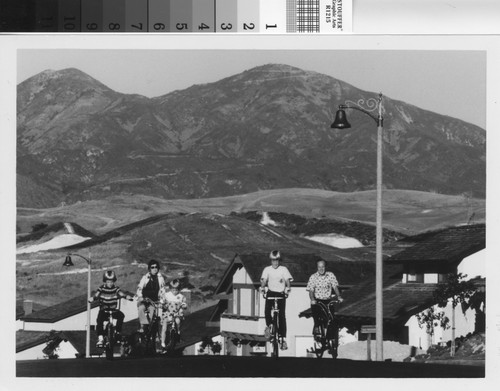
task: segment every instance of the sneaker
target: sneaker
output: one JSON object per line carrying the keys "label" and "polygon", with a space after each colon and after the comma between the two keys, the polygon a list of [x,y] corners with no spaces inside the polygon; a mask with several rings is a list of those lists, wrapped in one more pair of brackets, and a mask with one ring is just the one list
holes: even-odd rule
{"label": "sneaker", "polygon": [[102,335],[99,335],[98,338],[98,342],[97,340],[96,346],[100,348],[104,346],[104,339]]}
{"label": "sneaker", "polygon": [[282,340],[280,348],[282,350],[287,350],[288,348],[286,340]]}
{"label": "sneaker", "polygon": [[264,333],[265,338],[268,340],[271,338],[271,326],[266,326]]}

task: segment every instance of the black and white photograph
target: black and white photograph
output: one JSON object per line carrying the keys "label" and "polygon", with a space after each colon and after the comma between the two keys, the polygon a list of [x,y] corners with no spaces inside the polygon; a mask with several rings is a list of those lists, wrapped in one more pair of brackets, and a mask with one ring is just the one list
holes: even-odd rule
{"label": "black and white photograph", "polygon": [[137,378],[460,378],[484,380],[491,365],[498,370],[498,310],[493,302],[486,314],[486,271],[489,289],[498,282],[486,244],[487,208],[494,190],[486,176],[496,152],[490,145],[491,97],[499,94],[493,89],[491,66],[496,41],[473,37],[373,37],[305,39],[184,39],[147,41],[132,36],[125,46],[110,38],[103,43],[67,37],[16,46],[10,98],[16,117],[6,123],[15,147],[9,158],[9,178],[16,180],[7,203],[15,220],[15,243],[8,277],[15,306],[15,370],[17,379],[118,377]]}

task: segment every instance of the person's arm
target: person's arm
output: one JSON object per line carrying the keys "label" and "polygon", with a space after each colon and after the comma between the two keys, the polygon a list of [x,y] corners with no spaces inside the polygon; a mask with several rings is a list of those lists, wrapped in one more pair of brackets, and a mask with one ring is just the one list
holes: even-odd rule
{"label": "person's arm", "polygon": [[139,283],[137,288],[136,295],[138,298],[142,298],[142,295],[143,289],[146,283],[146,275],[142,277]]}
{"label": "person's arm", "polygon": [[309,296],[311,303],[311,305],[315,304],[316,302],[314,294],[315,292],[314,280],[313,278],[314,274],[310,276],[306,287],[306,291],[308,291]]}
{"label": "person's arm", "polygon": [[120,298],[125,298],[125,299],[130,301],[132,300],[132,296],[129,295],[120,290],[117,291],[119,292],[117,292]]}
{"label": "person's arm", "polygon": [[99,288],[94,295],[89,298],[88,301],[90,303],[91,303],[99,298],[101,294],[101,292],[100,288]]}
{"label": "person's arm", "polygon": [[340,302],[344,301],[343,300],[342,296],[341,298],[340,292],[338,288],[338,282],[334,274],[332,272],[333,280],[334,280],[332,284],[333,290],[334,290],[337,297],[339,301]]}
{"label": "person's arm", "polygon": [[293,279],[288,269],[288,268],[285,267],[285,274],[284,278],[285,282],[285,296],[287,297],[289,294],[291,290],[291,282]]}
{"label": "person's arm", "polygon": [[261,285],[259,289],[263,296],[265,297],[265,287],[267,286],[268,278],[267,272],[267,268],[265,268],[262,273],[262,275],[260,281]]}

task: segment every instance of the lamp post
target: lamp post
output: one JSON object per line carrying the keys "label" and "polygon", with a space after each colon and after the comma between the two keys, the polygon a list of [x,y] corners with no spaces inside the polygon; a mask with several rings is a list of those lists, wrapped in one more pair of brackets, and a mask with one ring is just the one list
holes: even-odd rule
{"label": "lamp post", "polygon": [[[383,361],[383,278],[382,245],[382,145],[383,123],[383,110],[382,93],[380,93],[378,99],[372,98],[367,100],[361,99],[357,102],[347,101],[343,104],[339,105],[334,122],[332,123],[331,128],[342,129],[346,129],[351,127],[346,117],[345,110],[352,109],[360,111],[371,117],[377,123],[377,174],[376,197],[376,296],[376,361]],[[371,114],[378,110],[378,115]]]}
{"label": "lamp post", "polygon": [[87,262],[88,266],[88,272],[87,295],[87,315],[86,336],[86,351],[85,355],[88,359],[90,356],[90,337],[91,315],[91,305],[88,299],[91,294],[91,264],[90,253],[88,258],[83,256],[75,253],[68,253],[65,260],[63,266],[69,267],[74,265],[72,261],[71,256],[75,256],[79,257],[83,259]]}

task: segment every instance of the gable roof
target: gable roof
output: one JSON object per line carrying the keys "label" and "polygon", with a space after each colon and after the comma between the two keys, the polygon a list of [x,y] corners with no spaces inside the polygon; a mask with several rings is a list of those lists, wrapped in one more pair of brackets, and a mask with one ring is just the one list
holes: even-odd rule
{"label": "gable roof", "polygon": [[[316,262],[320,259],[325,260],[327,270],[332,272],[336,275],[341,287],[347,287],[356,284],[370,276],[374,276],[375,264],[372,258],[372,250],[366,247],[364,255],[366,254],[365,260],[361,259],[356,261],[335,259],[336,260],[328,260],[321,256],[315,254],[293,253],[282,253],[282,258],[281,265],[286,266],[289,270],[293,278],[292,286],[305,286],[310,276],[317,271]],[[232,278],[235,272],[242,267],[244,267],[254,284],[260,284],[260,279],[263,269],[271,264],[267,253],[253,253],[249,254],[236,254],[231,263],[226,270],[215,291],[216,294],[228,293],[232,286]],[[358,251],[359,255],[363,253]]]}
{"label": "gable roof", "polygon": [[[181,342],[177,345],[177,349],[183,349],[188,346],[198,342],[205,336],[214,337],[220,333],[219,326],[206,326],[206,322],[210,320],[221,309],[218,303],[212,306],[204,308],[186,315],[185,319],[181,325]],[[45,343],[50,334],[50,331],[34,331],[18,330],[16,333],[16,353],[30,348]],[[82,356],[85,354],[86,344],[86,330],[66,330],[55,332],[64,340],[69,341]],[[123,324],[122,335],[129,335],[137,331],[139,324],[137,319],[133,319]],[[90,351],[91,355],[102,355],[102,349],[96,347],[97,339],[96,333],[93,329],[90,334]]]}
{"label": "gable roof", "polygon": [[472,225],[453,227],[418,235],[410,239],[417,243],[412,246],[396,254],[387,260],[388,263],[414,263],[429,262],[458,263],[466,257],[485,248],[486,227],[484,223],[476,225]]}
{"label": "gable roof", "polygon": [[[16,320],[21,318],[26,315],[25,314],[24,301],[23,299],[20,299],[16,300]],[[38,303],[34,302],[32,304],[33,308],[32,309],[32,313],[41,311],[43,309],[47,308],[47,307]]]}
{"label": "gable roof", "polygon": [[[27,322],[53,323],[77,314],[87,311],[87,295],[85,294],[70,299],[64,302],[37,311],[25,316],[20,317],[20,319]],[[99,301],[95,301],[91,305],[91,309],[99,306]],[[133,294],[125,290],[121,290],[125,293],[132,295]]]}

